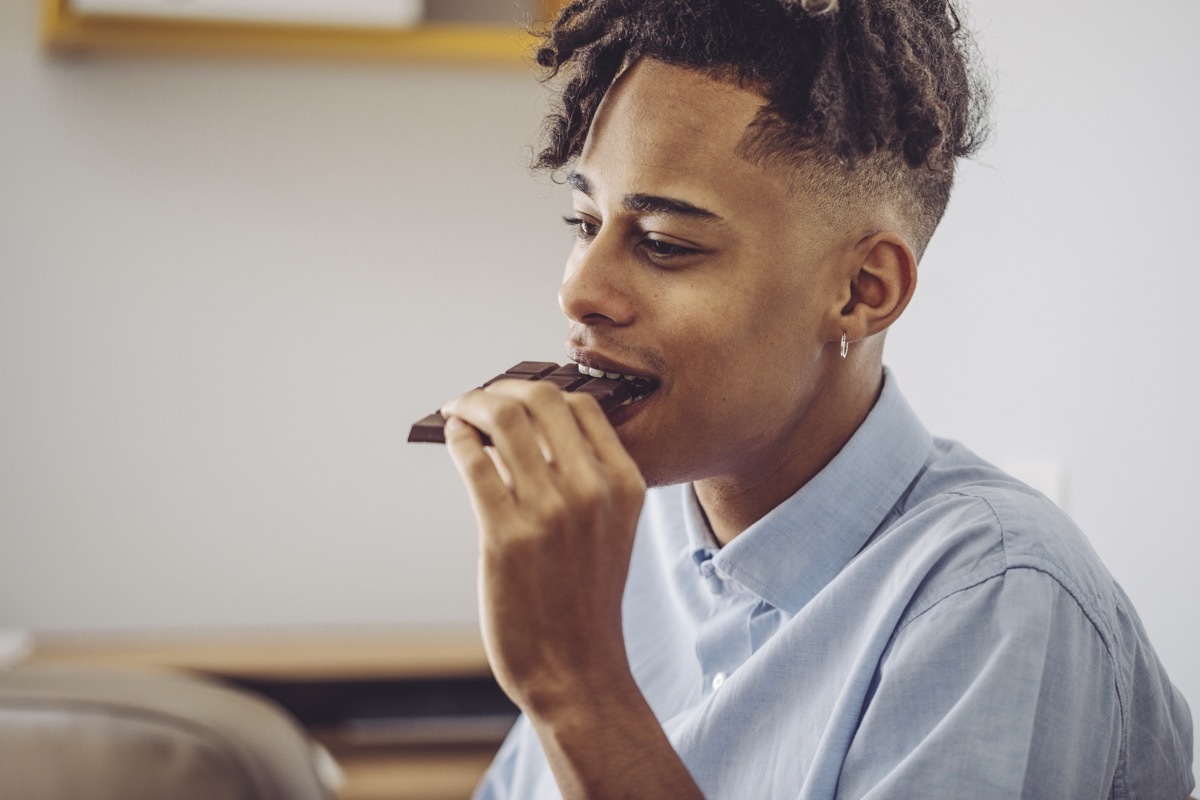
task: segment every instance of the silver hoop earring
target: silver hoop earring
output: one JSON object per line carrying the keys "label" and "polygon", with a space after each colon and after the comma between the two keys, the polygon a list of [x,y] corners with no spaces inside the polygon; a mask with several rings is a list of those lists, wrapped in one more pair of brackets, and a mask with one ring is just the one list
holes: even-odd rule
{"label": "silver hoop earring", "polygon": [[847,333],[844,330],[841,336],[839,354],[842,359],[846,358],[848,354],[848,349],[849,345]]}

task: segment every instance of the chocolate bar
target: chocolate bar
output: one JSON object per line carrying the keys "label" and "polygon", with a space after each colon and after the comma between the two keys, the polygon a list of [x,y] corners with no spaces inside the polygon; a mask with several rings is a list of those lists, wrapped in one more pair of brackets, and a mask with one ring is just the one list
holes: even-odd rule
{"label": "chocolate bar", "polygon": [[[597,378],[581,373],[578,365],[573,363],[561,365],[551,362],[539,362],[523,361],[482,384],[481,389],[501,379],[538,380],[551,383],[563,391],[587,393],[596,398],[605,414],[610,414],[615,409],[648,395],[657,387],[657,382],[646,378],[623,379]],[[408,442],[445,443],[444,428],[446,420],[440,413],[435,412],[423,418],[412,425],[408,438]],[[491,444],[486,436],[483,444]]]}

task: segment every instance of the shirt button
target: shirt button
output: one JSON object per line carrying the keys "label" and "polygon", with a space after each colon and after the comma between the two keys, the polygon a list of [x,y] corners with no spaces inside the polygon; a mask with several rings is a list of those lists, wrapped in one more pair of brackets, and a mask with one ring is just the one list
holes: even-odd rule
{"label": "shirt button", "polygon": [[713,691],[719,690],[727,678],[725,672],[718,672],[713,678],[711,684]]}

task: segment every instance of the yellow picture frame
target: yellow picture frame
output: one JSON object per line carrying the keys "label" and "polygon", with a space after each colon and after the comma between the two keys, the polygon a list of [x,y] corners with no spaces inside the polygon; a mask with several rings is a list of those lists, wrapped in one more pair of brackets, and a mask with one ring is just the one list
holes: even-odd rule
{"label": "yellow picture frame", "polygon": [[[42,41],[47,50],[60,54],[99,52],[120,53],[189,53],[404,59],[461,63],[528,64],[534,44],[534,38],[516,26],[445,23],[425,23],[402,29],[345,26],[256,23],[125,16],[82,13],[72,7],[71,0],[42,0]],[[563,4],[562,0],[540,0],[537,7],[543,19],[549,19]]]}

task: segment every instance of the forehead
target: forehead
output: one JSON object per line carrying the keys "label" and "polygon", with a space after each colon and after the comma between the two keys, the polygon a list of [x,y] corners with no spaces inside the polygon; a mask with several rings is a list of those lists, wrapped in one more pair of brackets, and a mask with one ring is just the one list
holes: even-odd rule
{"label": "forehead", "polygon": [[775,188],[787,189],[785,177],[744,159],[737,153],[744,136],[766,100],[756,93],[696,71],[643,58],[625,71],[608,91],[595,116],[576,169],[595,183],[615,182],[637,187],[638,191],[678,189],[696,195],[724,195],[726,200]]}
{"label": "forehead", "polygon": [[726,82],[715,80],[700,72],[643,58],[625,71],[607,92],[590,129],[588,145],[600,137],[624,136],[626,146],[632,146],[636,154],[651,155],[645,149],[669,147],[694,155],[721,158],[731,155],[764,102],[762,97]]}

